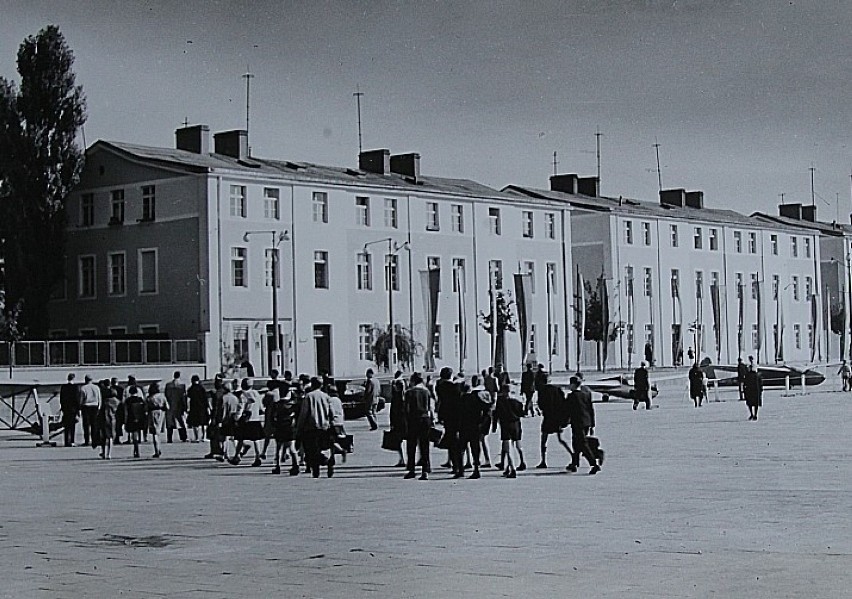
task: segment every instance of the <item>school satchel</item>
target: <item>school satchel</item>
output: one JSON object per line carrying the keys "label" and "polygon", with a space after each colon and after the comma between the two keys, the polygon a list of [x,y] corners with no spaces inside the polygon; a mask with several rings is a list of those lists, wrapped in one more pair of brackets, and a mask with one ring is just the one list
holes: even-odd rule
{"label": "school satchel", "polygon": [[428,435],[430,442],[437,446],[442,440],[444,434],[442,430],[434,426],[430,428]]}
{"label": "school satchel", "polygon": [[600,446],[600,441],[597,437],[593,436],[587,436],[586,441],[589,448],[596,459],[600,460],[602,453]]}
{"label": "school satchel", "polygon": [[402,438],[395,430],[388,430],[383,432],[382,444],[381,445],[382,449],[393,451],[397,451],[401,450],[402,444]]}

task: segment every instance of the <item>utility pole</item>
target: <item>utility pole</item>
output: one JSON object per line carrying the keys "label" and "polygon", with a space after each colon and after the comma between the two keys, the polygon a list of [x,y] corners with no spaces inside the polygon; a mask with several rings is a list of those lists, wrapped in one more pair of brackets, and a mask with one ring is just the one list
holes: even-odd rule
{"label": "utility pole", "polygon": [[[248,143],[249,136],[250,114],[250,82],[253,77],[254,79],[254,74],[251,73],[249,65],[247,65],[247,72],[242,76],[246,81],[246,137]],[[249,156],[251,153],[251,148],[249,144],[248,149]]]}
{"label": "utility pole", "polygon": [[661,173],[660,158],[659,151],[660,145],[655,136],[655,143],[653,144],[656,154],[656,161],[657,169],[656,169],[658,176],[658,183],[659,191],[661,192],[663,188],[662,186]]}
{"label": "utility pole", "polygon": [[596,140],[596,149],[597,169],[597,173],[598,185],[600,189],[601,173],[601,138],[603,135],[600,131],[598,126],[595,134]]}
{"label": "utility pole", "polygon": [[557,169],[558,165],[557,156],[557,151],[553,151],[553,159],[552,163],[553,167],[553,174],[555,177],[558,173]]}
{"label": "utility pole", "polygon": [[357,113],[358,137],[359,154],[363,152],[362,137],[361,103],[361,98],[364,94],[360,89],[359,85],[356,85],[356,92],[353,93],[353,95],[356,99]]}
{"label": "utility pole", "polygon": [[785,197],[786,193],[783,192],[779,194],[781,205],[784,205],[785,203]]}
{"label": "utility pole", "polygon": [[814,179],[814,175],[816,168],[812,165],[809,169],[810,173],[811,191],[811,206],[815,206],[815,200]]}

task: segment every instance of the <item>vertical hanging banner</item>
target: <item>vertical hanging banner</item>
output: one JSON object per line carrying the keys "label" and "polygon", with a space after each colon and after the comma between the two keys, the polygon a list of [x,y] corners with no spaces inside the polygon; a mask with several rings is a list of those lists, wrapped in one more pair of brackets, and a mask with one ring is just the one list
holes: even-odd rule
{"label": "vertical hanging banner", "polygon": [[758,357],[758,362],[760,356],[762,345],[762,308],[760,284],[759,281],[755,281],[754,286],[756,305],[756,329],[755,346],[756,354]]}
{"label": "vertical hanging banner", "polygon": [[425,364],[427,370],[434,370],[435,366],[434,359],[434,345],[436,332],[439,286],[440,286],[440,269],[420,270],[424,309],[426,320],[426,344],[424,360]]}
{"label": "vertical hanging banner", "polygon": [[584,280],[577,265],[575,277],[574,306],[576,341],[577,369],[581,370],[582,342],[583,342],[585,327],[585,306],[586,305]]}
{"label": "vertical hanging banner", "polygon": [[742,283],[737,285],[738,303],[738,325],[737,334],[738,356],[743,356],[743,350],[744,306],[743,287]]}
{"label": "vertical hanging banner", "polygon": [[818,296],[815,294],[811,294],[810,298],[811,308],[811,340],[811,347],[810,362],[814,362],[817,356],[821,362],[821,347],[818,341],[818,331],[817,327],[819,306],[818,308]]}
{"label": "vertical hanging banner", "polygon": [[455,282],[455,289],[457,290],[458,312],[458,344],[459,366],[459,371],[463,373],[465,360],[467,356],[466,330],[467,328],[465,308],[465,283],[463,273],[458,267],[453,270]]}
{"label": "vertical hanging banner", "polygon": [[776,294],[776,334],[775,339],[776,343],[775,352],[775,362],[784,362],[783,341],[784,323],[783,308],[783,304],[781,301],[781,291],[779,290]]}
{"label": "vertical hanging banner", "polygon": [[714,336],[716,353],[716,361],[718,364],[721,360],[721,316],[720,293],[720,286],[717,284],[712,284],[710,288],[713,317]]}
{"label": "vertical hanging banner", "polygon": [[679,283],[674,280],[672,290],[674,301],[673,327],[676,327],[674,331],[673,348],[673,353],[676,363],[682,364],[683,346],[683,312],[682,303],[679,291]]}
{"label": "vertical hanging banner", "polygon": [[520,336],[522,364],[526,363],[529,346],[530,320],[531,298],[531,275],[518,273],[514,275],[515,297],[518,319],[518,325]]}
{"label": "vertical hanging banner", "polygon": [[602,318],[602,360],[603,368],[605,371],[607,362],[610,331],[610,323],[611,321],[609,309],[609,295],[607,287],[607,282],[602,268],[601,275],[598,280],[598,292],[600,297]]}

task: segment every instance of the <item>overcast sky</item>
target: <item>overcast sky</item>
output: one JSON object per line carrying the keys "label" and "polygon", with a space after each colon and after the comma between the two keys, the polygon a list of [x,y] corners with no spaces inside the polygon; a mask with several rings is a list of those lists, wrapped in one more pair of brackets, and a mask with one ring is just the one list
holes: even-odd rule
{"label": "overcast sky", "polygon": [[0,74],[17,80],[14,58],[21,40],[49,23],[58,24],[76,55],[75,69],[88,97],[87,143],[103,139],[170,147],[184,117],[218,131],[245,126],[245,73],[248,64],[256,77],[252,80],[250,141],[254,156],[345,166],[357,166],[356,85],[362,90],[364,149],[388,148],[394,153],[420,151],[423,174],[470,178],[497,188],[512,183],[546,188],[556,150],[560,172],[595,175],[595,128],[602,136],[602,191],[606,195],[658,200],[653,143],[660,143],[663,186],[704,190],[707,206],[775,212],[781,192],[788,202],[810,203],[810,167],[814,165],[819,219],[849,222],[852,163],[852,3],[836,0],[793,1],[585,0],[559,2],[377,2],[145,1],[85,0],[58,2],[5,0],[0,21]]}

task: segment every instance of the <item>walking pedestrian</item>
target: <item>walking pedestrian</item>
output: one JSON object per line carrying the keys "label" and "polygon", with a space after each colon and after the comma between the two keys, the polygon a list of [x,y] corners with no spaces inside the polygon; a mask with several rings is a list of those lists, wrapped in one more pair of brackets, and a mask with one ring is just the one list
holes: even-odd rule
{"label": "walking pedestrian", "polygon": [[[310,380],[310,390],[303,399],[297,423],[297,434],[304,448],[306,463],[314,478],[319,478],[322,459],[322,449],[326,441],[331,421],[331,415],[328,395],[321,390],[322,384],[320,379],[313,376]],[[334,459],[333,454],[327,463],[329,477],[333,476]]]}
{"label": "walking pedestrian", "polygon": [[[397,370],[391,385],[391,403],[389,412],[390,422],[390,430],[393,435],[400,440],[407,439],[405,407],[404,404],[405,386],[405,382],[402,375],[402,371]],[[405,467],[406,463],[402,448],[401,442],[398,450],[399,458],[396,467]]]}
{"label": "walking pedestrian", "polygon": [[80,410],[80,391],[78,385],[74,383],[75,373],[69,373],[67,377],[67,382],[60,387],[60,406],[62,417],[63,434],[65,447],[71,447],[75,446],[77,421]]}
{"label": "walking pedestrian", "polygon": [[180,440],[185,443],[188,439],[186,414],[187,410],[187,391],[186,386],[181,380],[181,374],[178,370],[173,373],[173,379],[165,385],[165,395],[169,403],[169,410],[166,416],[167,434],[167,442],[172,443],[174,429],[178,430]]}
{"label": "walking pedestrian", "polygon": [[125,415],[124,402],[125,390],[119,383],[117,377],[110,378],[110,387],[116,395],[119,404],[116,410],[115,445],[121,445],[125,421]]}
{"label": "walking pedestrian", "polygon": [[420,373],[414,372],[410,380],[410,388],[404,393],[404,408],[406,424],[407,471],[404,478],[409,479],[415,478],[416,456],[418,448],[420,452],[421,475],[419,480],[427,480],[431,469],[429,438],[429,433],[433,425],[433,419],[432,398],[426,386]]}
{"label": "walking pedestrian", "polygon": [[[520,443],[522,435],[521,419],[525,413],[525,405],[510,395],[510,386],[504,382],[499,389],[495,410],[495,415],[491,430],[495,433],[499,422],[502,444],[500,461],[496,466],[504,470],[503,476],[509,478],[516,478],[516,472],[526,470],[522,447]],[[513,444],[519,456],[519,466],[515,468],[510,449]]]}
{"label": "walking pedestrian", "polygon": [[845,359],[842,362],[838,372],[841,378],[842,384],[842,391],[846,392],[852,390],[852,384],[849,383],[852,382],[852,370]]}
{"label": "walking pedestrian", "polygon": [[252,388],[251,379],[245,378],[241,382],[241,410],[236,419],[237,423],[235,431],[235,452],[230,462],[233,466],[239,464],[243,452],[246,440],[251,442],[255,457],[252,466],[259,467],[262,463],[258,442],[264,438],[262,401],[259,392]]}
{"label": "walking pedestrian", "polygon": [[209,441],[209,453],[203,456],[208,459],[216,459],[219,461],[224,461],[224,449],[222,441],[221,420],[223,398],[227,391],[222,374],[217,374],[214,378],[214,389],[210,395],[210,419],[207,428],[207,433]]}
{"label": "walking pedestrian", "polygon": [[102,402],[98,417],[100,433],[100,443],[101,447],[100,458],[110,460],[113,443],[116,437],[117,423],[117,412],[120,406],[116,391],[111,385],[109,380],[104,380],[102,388]]}
{"label": "walking pedestrian", "polygon": [[102,401],[101,391],[99,387],[93,383],[91,376],[86,375],[84,384],[80,387],[80,404],[84,437],[84,443],[91,446],[94,450],[98,445],[98,434],[97,417]]}
{"label": "walking pedestrian", "polygon": [[745,401],[744,388],[744,384],[748,368],[743,361],[741,357],[738,357],[737,370],[737,381],[738,385],[739,397],[740,401]]}
{"label": "walking pedestrian", "polygon": [[689,387],[690,396],[693,401],[696,408],[701,406],[706,392],[705,377],[704,373],[697,362],[694,362],[688,373]]}
{"label": "walking pedestrian", "polygon": [[650,386],[648,371],[648,362],[642,361],[639,366],[634,372],[634,389],[633,410],[636,410],[640,402],[644,402],[646,411],[651,409]]}
{"label": "walking pedestrian", "polygon": [[217,417],[219,424],[219,434],[221,445],[221,455],[215,457],[219,461],[224,461],[230,459],[228,452],[229,441],[233,441],[237,431],[237,420],[241,412],[241,408],[240,399],[233,390],[233,383],[224,382],[222,386],[223,393],[222,397],[220,410]]}
{"label": "walking pedestrian", "polygon": [[377,412],[379,393],[379,389],[374,378],[374,371],[370,368],[365,372],[366,380],[364,390],[364,395],[363,400],[367,409],[367,418],[369,422],[371,431],[378,430],[377,417]]}
{"label": "walking pedestrian", "polygon": [[299,475],[298,455],[296,451],[294,428],[294,418],[297,413],[294,390],[285,382],[272,379],[268,382],[273,399],[270,409],[275,444],[275,453],[273,474],[280,474],[281,470],[280,465],[286,451],[292,461],[289,475],[294,476]]}
{"label": "walking pedestrian", "polygon": [[439,374],[439,379],[434,387],[437,398],[438,422],[444,425],[444,437],[442,441],[448,451],[448,462],[454,476],[463,472],[463,448],[460,442],[460,425],[461,393],[458,383],[452,380],[453,370],[449,367],[443,367]]}
{"label": "walking pedestrian", "polygon": [[[531,414],[533,409],[533,396],[535,392],[535,380],[536,374],[533,372],[531,363],[527,363],[526,367],[521,376],[521,392],[525,399],[524,412],[524,416]],[[498,381],[498,392],[504,381]]]}
{"label": "walking pedestrian", "polygon": [[542,469],[547,468],[546,457],[548,436],[555,434],[558,442],[571,456],[571,449],[562,436],[562,432],[567,423],[566,400],[560,388],[551,384],[545,384],[538,399],[538,404],[543,416],[541,427],[541,438],[540,445],[541,461],[536,467]]}
{"label": "walking pedestrian", "polygon": [[192,442],[197,443],[201,442],[205,436],[205,430],[210,418],[210,406],[209,395],[200,382],[200,377],[194,374],[191,378],[191,383],[187,392],[189,411],[187,421],[187,426],[193,430],[193,438]]}
{"label": "walking pedestrian", "polygon": [[129,442],[132,442],[134,449],[133,456],[139,459],[139,444],[142,438],[142,431],[146,429],[148,415],[147,404],[140,394],[139,388],[135,385],[127,388],[127,396],[124,403],[125,411],[125,427],[129,436]]}
{"label": "walking pedestrian", "polygon": [[159,382],[152,382],[148,388],[147,406],[148,414],[148,431],[151,437],[154,449],[153,458],[161,458],[161,453],[159,443],[159,435],[165,427],[166,414],[169,408],[168,402],[166,396],[160,392]]}
{"label": "walking pedestrian", "polygon": [[763,384],[761,376],[754,364],[750,364],[745,378],[744,387],[745,400],[750,412],[749,420],[758,420],[758,411],[762,404],[762,400]]}
{"label": "walking pedestrian", "polygon": [[580,381],[576,376],[572,376],[569,381],[569,392],[566,400],[568,420],[571,427],[572,437],[572,458],[571,463],[566,469],[571,472],[576,472],[579,466],[581,454],[585,458],[591,467],[589,474],[594,475],[600,471],[600,462],[602,462],[602,451],[600,452],[601,458],[595,455],[588,443],[588,436],[595,425],[594,410],[591,398],[591,393],[582,391]]}
{"label": "walking pedestrian", "polygon": [[[480,469],[480,455],[482,435],[481,429],[484,422],[490,415],[491,398],[489,393],[481,383],[479,376],[474,375],[461,398],[460,409],[460,439],[463,447],[468,448],[471,454],[473,471],[470,478],[477,479],[481,478]],[[463,469],[454,476],[459,479],[465,474]]]}
{"label": "walking pedestrian", "polygon": [[540,363],[536,372],[535,371],[534,385],[536,393],[536,401],[531,405],[531,409],[528,416],[541,415],[541,412],[536,403],[540,400],[542,390],[549,380],[549,375],[545,369],[544,365]]}

